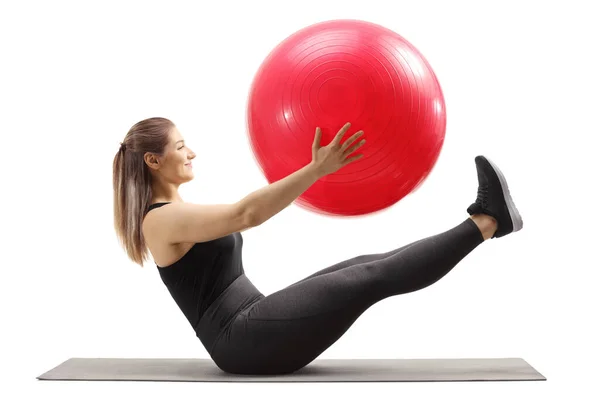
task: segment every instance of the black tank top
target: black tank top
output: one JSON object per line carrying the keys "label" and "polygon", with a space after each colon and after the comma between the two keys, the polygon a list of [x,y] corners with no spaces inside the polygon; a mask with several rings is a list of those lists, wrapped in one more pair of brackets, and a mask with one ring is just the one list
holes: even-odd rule
{"label": "black tank top", "polygon": [[[239,276],[244,273],[241,256],[243,241],[241,233],[237,232],[211,241],[197,243],[179,260],[167,267],[157,267],[160,277],[175,301],[195,331],[201,317],[210,304]],[[150,205],[148,212],[154,209],[170,203],[157,203]]]}

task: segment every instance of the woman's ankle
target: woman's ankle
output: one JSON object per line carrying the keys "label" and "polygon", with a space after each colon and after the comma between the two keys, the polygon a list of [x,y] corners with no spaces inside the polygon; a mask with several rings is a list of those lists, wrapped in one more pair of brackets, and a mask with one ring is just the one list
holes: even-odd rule
{"label": "woman's ankle", "polygon": [[474,222],[480,230],[482,235],[485,240],[492,238],[497,229],[497,221],[492,217],[486,214],[474,214],[469,217],[474,221]]}

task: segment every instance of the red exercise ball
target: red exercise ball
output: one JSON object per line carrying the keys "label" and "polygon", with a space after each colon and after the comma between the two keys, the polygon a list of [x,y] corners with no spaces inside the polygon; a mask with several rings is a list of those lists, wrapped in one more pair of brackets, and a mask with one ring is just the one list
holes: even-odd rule
{"label": "red exercise ball", "polygon": [[416,189],[429,174],[436,163],[444,141],[446,126],[446,109],[442,91],[435,74],[428,62],[413,45],[393,31],[369,22],[354,20],[334,20],[311,25],[289,36],[268,55],[256,73],[249,93],[247,109],[248,134],[252,150],[261,169],[269,183],[280,180],[311,162],[311,150],[316,127],[322,127],[322,145],[327,145],[346,122],[351,122],[352,126],[343,139],[362,129],[367,143],[356,152],[364,154],[362,158],[319,180],[297,199],[297,204],[307,209],[324,214],[347,216],[368,214],[391,206]]}

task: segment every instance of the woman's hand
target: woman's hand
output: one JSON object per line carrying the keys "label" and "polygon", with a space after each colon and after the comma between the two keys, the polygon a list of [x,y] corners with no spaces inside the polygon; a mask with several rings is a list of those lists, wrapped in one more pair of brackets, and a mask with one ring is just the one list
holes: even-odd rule
{"label": "woman's hand", "polygon": [[320,176],[324,176],[335,172],[344,166],[361,158],[364,154],[357,154],[349,157],[353,153],[365,143],[365,139],[356,142],[358,138],[363,135],[364,131],[359,131],[346,140],[342,144],[342,139],[344,135],[349,129],[352,124],[346,123],[338,132],[332,141],[326,146],[321,147],[321,129],[317,126],[312,151],[312,163]]}

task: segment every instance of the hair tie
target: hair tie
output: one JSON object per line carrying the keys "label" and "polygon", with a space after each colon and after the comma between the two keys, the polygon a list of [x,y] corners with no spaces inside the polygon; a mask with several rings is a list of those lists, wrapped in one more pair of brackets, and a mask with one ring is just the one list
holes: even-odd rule
{"label": "hair tie", "polygon": [[120,144],[120,151],[125,151],[126,149],[126,144],[122,142]]}

